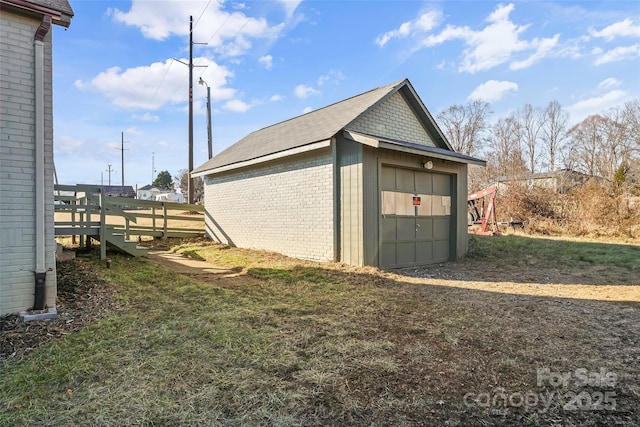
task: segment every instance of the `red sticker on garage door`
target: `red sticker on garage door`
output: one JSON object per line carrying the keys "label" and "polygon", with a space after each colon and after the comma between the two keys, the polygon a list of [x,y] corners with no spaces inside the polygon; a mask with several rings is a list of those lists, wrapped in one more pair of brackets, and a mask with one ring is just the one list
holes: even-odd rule
{"label": "red sticker on garage door", "polygon": [[416,206],[420,206],[421,204],[421,197],[419,196],[413,196],[413,205]]}

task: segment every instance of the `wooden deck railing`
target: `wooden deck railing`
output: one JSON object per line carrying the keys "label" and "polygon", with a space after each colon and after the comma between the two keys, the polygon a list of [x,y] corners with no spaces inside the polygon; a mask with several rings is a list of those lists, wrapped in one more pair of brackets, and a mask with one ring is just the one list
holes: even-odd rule
{"label": "wooden deck railing", "polygon": [[56,235],[79,236],[81,246],[85,246],[85,236],[94,236],[101,241],[101,254],[106,258],[107,233],[117,233],[124,234],[126,240],[136,236],[150,236],[157,238],[198,236],[204,234],[204,206],[198,205],[159,201],[153,201],[107,196],[103,186],[77,185],[56,185],[54,189],[55,209],[55,223]]}

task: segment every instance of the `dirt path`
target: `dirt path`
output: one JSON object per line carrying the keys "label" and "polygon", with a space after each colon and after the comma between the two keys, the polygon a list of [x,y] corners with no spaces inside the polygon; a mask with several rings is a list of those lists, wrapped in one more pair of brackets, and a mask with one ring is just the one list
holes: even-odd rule
{"label": "dirt path", "polygon": [[[382,276],[398,282],[419,285],[431,285],[516,295],[576,299],[597,301],[640,302],[640,284],[620,285],[597,284],[597,278],[566,274],[553,270],[536,267],[526,268],[501,263],[501,265],[490,266],[485,262],[470,259],[425,267],[405,269],[390,272],[376,271]],[[162,250],[149,251],[149,259],[166,266],[172,270],[209,283],[215,283],[222,279],[234,277],[241,277],[246,280],[256,280],[243,273],[242,267],[228,268],[214,265],[206,261],[194,259],[180,254]],[[338,264],[326,264],[330,269],[342,269],[346,267]],[[371,269],[365,269],[368,274]]]}
{"label": "dirt path", "polygon": [[199,281],[212,284],[223,285],[230,285],[232,281],[242,280],[245,284],[255,280],[255,279],[243,273],[243,267],[238,267],[230,268],[213,265],[207,261],[190,258],[184,255],[168,251],[160,250],[153,250],[148,253],[149,260],[156,262],[180,274],[185,275]]}

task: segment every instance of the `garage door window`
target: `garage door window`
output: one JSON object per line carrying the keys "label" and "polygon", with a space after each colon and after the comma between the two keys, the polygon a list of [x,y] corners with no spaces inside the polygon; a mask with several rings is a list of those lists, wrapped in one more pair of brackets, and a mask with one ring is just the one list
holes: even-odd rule
{"label": "garage door window", "polygon": [[398,192],[394,191],[382,191],[382,215],[413,216],[436,216],[451,215],[451,196],[433,195]]}

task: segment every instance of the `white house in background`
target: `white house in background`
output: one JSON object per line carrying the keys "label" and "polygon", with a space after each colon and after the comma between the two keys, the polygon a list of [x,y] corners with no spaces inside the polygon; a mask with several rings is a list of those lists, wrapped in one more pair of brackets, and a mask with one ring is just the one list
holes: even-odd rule
{"label": "white house in background", "polygon": [[369,265],[387,268],[404,267],[441,262],[465,256],[468,246],[467,219],[467,164],[486,165],[485,161],[460,154],[454,151],[408,80],[403,80],[358,95],[277,124],[253,132],[193,171],[192,176],[202,176],[205,180],[206,232],[210,238],[234,246],[271,250],[295,257],[323,261],[338,261],[358,266]]}
{"label": "white house in background", "polygon": [[175,191],[170,191],[157,188],[150,185],[146,185],[137,189],[137,198],[140,200],[165,201],[179,203],[185,203],[184,194],[179,190]]}
{"label": "white house in background", "polygon": [[172,192],[170,193],[162,193],[155,196],[155,200],[158,201],[162,201],[178,203],[185,203],[184,196],[181,192]]}
{"label": "white house in background", "polygon": [[52,36],[52,24],[68,27],[74,14],[67,0],[0,0],[0,315],[15,313],[33,308],[38,310],[49,309],[43,316],[54,316],[57,294],[54,225],[53,103]]}
{"label": "white house in background", "polygon": [[167,192],[166,190],[162,190],[152,186],[153,185],[145,185],[145,186],[138,188],[136,192],[137,199],[142,200],[156,200],[156,196]]}

